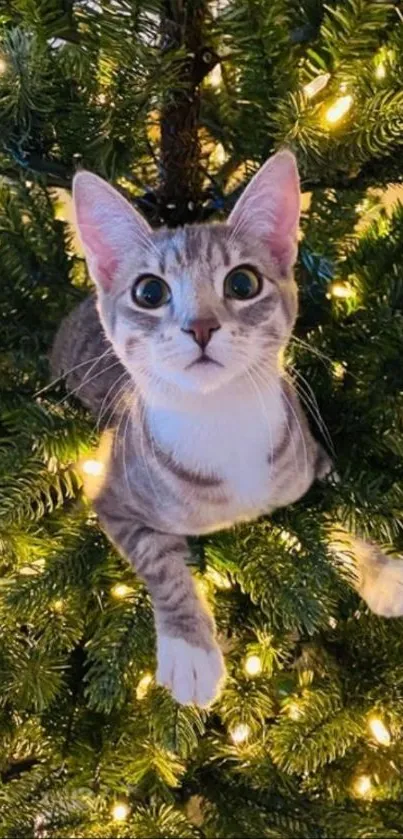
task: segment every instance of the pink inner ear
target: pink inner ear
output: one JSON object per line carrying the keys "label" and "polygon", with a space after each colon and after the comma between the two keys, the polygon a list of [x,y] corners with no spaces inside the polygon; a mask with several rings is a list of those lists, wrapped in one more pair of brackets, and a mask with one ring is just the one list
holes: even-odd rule
{"label": "pink inner ear", "polygon": [[112,289],[122,261],[134,247],[147,249],[150,239],[151,230],[147,223],[125,198],[107,183],[94,174],[82,171],[75,176],[73,184],[73,192],[77,227],[84,249],[91,275],[106,293]]}
{"label": "pink inner ear", "polygon": [[115,252],[97,229],[84,223],[80,225],[80,232],[83,244],[86,249],[90,271],[94,274],[95,279],[100,283],[105,292],[109,292],[113,284],[113,280],[119,265],[119,260]]}
{"label": "pink inner ear", "polygon": [[300,197],[298,185],[293,177],[286,181],[279,190],[280,194],[277,209],[276,207],[274,222],[274,229],[269,235],[270,248],[272,253],[279,262],[281,266],[287,267],[295,257],[296,243],[298,228],[300,207]]}
{"label": "pink inner ear", "polygon": [[297,249],[297,236],[300,206],[299,178],[294,156],[290,152],[284,151],[277,154],[266,162],[252,180],[240,198],[230,216],[229,222],[242,232],[257,236],[268,243],[271,252],[278,262],[282,272],[287,273],[295,260]]}

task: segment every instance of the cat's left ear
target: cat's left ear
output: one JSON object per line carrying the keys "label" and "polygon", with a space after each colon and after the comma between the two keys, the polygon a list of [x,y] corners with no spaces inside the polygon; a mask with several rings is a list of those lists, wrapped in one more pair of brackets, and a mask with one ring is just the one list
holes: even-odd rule
{"label": "cat's left ear", "polygon": [[228,223],[242,235],[257,237],[266,242],[271,254],[276,258],[284,277],[290,272],[297,255],[297,239],[300,209],[300,189],[298,171],[295,157],[289,150],[283,150],[271,157],[255,175],[243,193],[229,216]]}

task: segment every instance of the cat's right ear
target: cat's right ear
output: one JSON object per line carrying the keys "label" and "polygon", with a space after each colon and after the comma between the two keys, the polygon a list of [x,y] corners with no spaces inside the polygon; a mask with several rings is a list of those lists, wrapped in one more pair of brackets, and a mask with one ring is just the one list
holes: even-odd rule
{"label": "cat's right ear", "polygon": [[75,176],[73,182],[73,197],[77,230],[84,249],[90,274],[103,291],[107,293],[112,290],[122,264],[129,250],[150,247],[151,227],[124,197],[101,178],[90,172],[80,171]]}

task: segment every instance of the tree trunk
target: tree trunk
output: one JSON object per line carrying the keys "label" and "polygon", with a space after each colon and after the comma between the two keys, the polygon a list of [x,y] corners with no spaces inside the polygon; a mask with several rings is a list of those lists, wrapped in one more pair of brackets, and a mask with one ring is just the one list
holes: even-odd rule
{"label": "tree trunk", "polygon": [[165,0],[162,21],[162,43],[164,51],[184,50],[186,54],[183,59],[178,59],[179,65],[178,77],[181,87],[170,91],[161,113],[161,185],[158,191],[158,205],[160,220],[170,226],[182,225],[200,219],[202,200],[202,177],[200,169],[200,142],[198,133],[200,105],[200,83],[215,65],[218,59],[214,51],[205,44],[204,27],[207,9],[207,0]]}

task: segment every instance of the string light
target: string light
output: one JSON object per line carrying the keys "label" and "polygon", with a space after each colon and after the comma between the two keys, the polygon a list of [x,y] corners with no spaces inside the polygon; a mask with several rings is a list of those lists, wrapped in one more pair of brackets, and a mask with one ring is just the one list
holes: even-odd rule
{"label": "string light", "polygon": [[82,468],[85,473],[92,476],[99,476],[103,473],[104,469],[104,465],[101,461],[94,459],[87,459],[83,464]]}
{"label": "string light", "polygon": [[144,699],[153,680],[153,675],[150,673],[146,673],[140,680],[137,686],[136,691],[136,698],[140,701]]}
{"label": "string light", "polygon": [[347,114],[351,107],[353,102],[353,97],[349,94],[348,94],[339,98],[330,106],[326,112],[325,116],[327,123],[333,124],[339,121]]}
{"label": "string light", "polygon": [[231,582],[227,576],[221,573],[214,568],[209,566],[206,576],[216,587],[220,589],[227,590],[231,588]]}
{"label": "string light", "polygon": [[53,601],[51,605],[52,610],[57,613],[62,613],[65,605],[63,600],[62,599],[58,599],[54,601]]}
{"label": "string light", "polygon": [[220,63],[217,63],[208,75],[208,80],[211,85],[215,87],[219,87],[222,82],[222,72]]}
{"label": "string light", "polygon": [[112,817],[114,821],[118,821],[120,822],[126,820],[129,814],[129,808],[127,804],[120,802],[122,803],[117,803],[113,806],[112,811]]}
{"label": "string light", "polygon": [[258,655],[250,655],[246,657],[244,664],[244,668],[247,675],[251,676],[255,676],[259,675],[262,671],[262,661]]}
{"label": "string light", "polygon": [[354,784],[354,788],[353,786],[354,791],[357,796],[363,797],[367,796],[370,792],[372,788],[372,782],[370,776],[366,775],[361,775],[356,778]]}
{"label": "string light", "polygon": [[213,151],[210,157],[211,161],[215,166],[219,167],[223,165],[227,159],[228,156],[223,145],[221,143],[217,143],[215,146]]}
{"label": "string light", "polygon": [[123,583],[117,583],[111,588],[111,592],[112,596],[118,599],[122,599],[128,596],[132,592],[132,588]]}
{"label": "string light", "polygon": [[250,726],[245,723],[241,723],[233,727],[230,731],[230,735],[233,742],[236,745],[242,744],[244,742],[249,738],[251,731]]}
{"label": "string light", "polygon": [[305,95],[308,99],[312,98],[316,95],[326,87],[331,76],[331,73],[325,73],[318,76],[305,85],[303,89]]}
{"label": "string light", "polygon": [[385,78],[386,74],[386,69],[385,64],[381,63],[376,67],[375,74],[376,79],[381,80]]}
{"label": "string light", "polygon": [[354,293],[352,286],[347,282],[336,282],[331,285],[330,289],[331,295],[337,298],[346,299],[352,297]]}
{"label": "string light", "polygon": [[391,737],[390,733],[386,727],[381,719],[376,717],[372,717],[369,721],[369,726],[371,733],[375,739],[378,743],[385,746],[389,746],[391,741]]}
{"label": "string light", "polygon": [[287,706],[287,711],[288,715],[293,721],[297,721],[302,717],[303,713],[301,709],[296,702],[290,702]]}
{"label": "string light", "polygon": [[296,536],[292,534],[285,530],[281,530],[278,535],[280,540],[286,547],[295,551],[296,552],[300,552],[302,549],[302,545]]}

